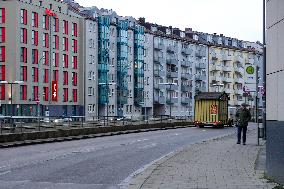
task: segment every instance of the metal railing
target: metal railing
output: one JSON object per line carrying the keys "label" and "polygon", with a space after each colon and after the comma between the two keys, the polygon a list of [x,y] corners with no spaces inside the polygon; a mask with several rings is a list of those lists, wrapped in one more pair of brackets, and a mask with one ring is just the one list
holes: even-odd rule
{"label": "metal railing", "polygon": [[101,127],[118,126],[135,125],[146,124],[165,123],[174,122],[191,122],[192,120],[188,116],[172,117],[165,115],[160,115],[156,116],[131,116],[127,117],[109,116],[99,116],[87,117],[81,116],[59,117],[38,117],[16,116],[0,116],[0,134],[23,133],[41,131],[64,130],[62,129],[83,128]]}

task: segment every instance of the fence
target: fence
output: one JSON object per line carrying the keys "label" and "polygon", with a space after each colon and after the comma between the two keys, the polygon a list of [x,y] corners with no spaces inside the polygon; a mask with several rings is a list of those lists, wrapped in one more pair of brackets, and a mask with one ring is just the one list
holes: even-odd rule
{"label": "fence", "polygon": [[83,116],[59,117],[38,117],[16,116],[0,116],[0,134],[19,133],[23,133],[39,131],[43,131],[58,130],[76,128],[83,128],[109,126],[124,126],[129,125],[152,124],[159,123],[182,122],[191,122],[192,120],[187,117],[170,117],[166,115],[162,115],[153,117],[147,116],[140,116],[138,117],[134,116],[128,117],[106,116],[98,116],[87,119]]}

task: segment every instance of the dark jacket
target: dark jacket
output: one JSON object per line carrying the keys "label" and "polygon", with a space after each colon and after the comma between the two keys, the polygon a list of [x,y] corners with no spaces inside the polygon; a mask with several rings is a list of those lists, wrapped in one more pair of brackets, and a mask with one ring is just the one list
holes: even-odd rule
{"label": "dark jacket", "polygon": [[248,123],[251,119],[251,114],[249,110],[245,108],[240,108],[236,113],[237,126],[239,126],[243,127],[248,126]]}

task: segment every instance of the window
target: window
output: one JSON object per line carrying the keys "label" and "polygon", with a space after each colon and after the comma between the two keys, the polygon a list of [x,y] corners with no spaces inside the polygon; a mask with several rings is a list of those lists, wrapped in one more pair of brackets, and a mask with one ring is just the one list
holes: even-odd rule
{"label": "window", "polygon": [[59,63],[58,65],[59,58],[59,54],[54,52],[52,54],[52,64],[54,67],[58,67]]}
{"label": "window", "polygon": [[76,44],[78,44],[77,40],[73,39],[72,42],[73,52],[76,53],[77,53],[78,49],[78,45]]}
{"label": "window", "polygon": [[20,88],[20,96],[21,100],[27,100],[27,86],[25,85],[21,85]]}
{"label": "window", "polygon": [[73,89],[73,102],[77,102],[78,101],[77,96],[77,89]]}
{"label": "window", "polygon": [[63,49],[64,51],[68,51],[68,38],[64,37],[63,38]]}
{"label": "window", "polygon": [[43,46],[47,48],[49,48],[49,38],[48,33],[44,33],[43,36]]}
{"label": "window", "polygon": [[72,35],[76,37],[77,37],[78,33],[77,32],[77,23],[73,23],[72,26]]}
{"label": "window", "polygon": [[88,106],[88,112],[91,113],[92,113],[92,105],[90,103]]}
{"label": "window", "polygon": [[68,85],[68,72],[67,71],[63,71],[63,85]]}
{"label": "window", "polygon": [[72,67],[73,69],[77,69],[78,67],[78,63],[77,56],[73,56],[72,59]]}
{"label": "window", "polygon": [[45,14],[42,18],[42,28],[46,30],[50,29],[49,28],[49,17],[46,15]]}
{"label": "window", "polygon": [[44,78],[43,79],[44,83],[48,83],[49,81],[49,70],[48,69],[44,69],[44,76],[43,74]]}
{"label": "window", "polygon": [[39,6],[42,6],[42,1],[39,1]]}
{"label": "window", "polygon": [[43,51],[43,57],[42,55],[43,59],[43,64],[45,65],[49,65],[49,62],[48,51]]}
{"label": "window", "polygon": [[64,91],[63,96],[63,100],[64,102],[68,102],[68,88],[64,88],[63,91]]}
{"label": "window", "polygon": [[88,96],[92,96],[92,87],[88,87]]}
{"label": "window", "polygon": [[76,72],[72,72],[72,80],[73,86],[77,86],[77,73]]}
{"label": "window", "polygon": [[34,27],[38,28],[38,13],[34,12],[32,12],[32,27]]}
{"label": "window", "polygon": [[92,71],[89,71],[88,74],[88,79],[91,80],[92,80]]}
{"label": "window", "polygon": [[33,82],[39,82],[38,77],[38,68],[34,67],[32,69],[32,74]]}
{"label": "window", "polygon": [[21,39],[21,43],[27,44],[27,29],[25,28],[21,28],[21,35],[20,33],[21,37],[20,36]]}
{"label": "window", "polygon": [[34,31],[33,29],[32,34],[32,44],[36,46],[38,46],[38,31]]}
{"label": "window", "polygon": [[54,22],[53,29],[54,32],[59,32],[59,19],[58,18],[54,18]]}
{"label": "window", "polygon": [[0,23],[5,23],[5,8],[0,8]]}
{"label": "window", "polygon": [[21,47],[20,51],[21,49],[20,54],[20,61],[24,63],[27,63],[27,48],[23,47]]}
{"label": "window", "polygon": [[43,97],[44,101],[48,101],[49,99],[49,88],[47,87],[43,87],[43,92],[44,90]]}
{"label": "window", "polygon": [[5,62],[5,55],[6,55],[5,51],[5,47],[3,46],[1,47],[0,45],[0,62]]}
{"label": "window", "polygon": [[5,34],[6,36],[5,32],[5,28],[3,27],[2,27],[0,29],[0,43],[4,43],[5,41]]}
{"label": "window", "polygon": [[21,19],[20,20],[21,24],[27,25],[27,10],[23,9],[22,8],[20,12],[21,16]]}
{"label": "window", "polygon": [[64,54],[63,55],[63,68],[68,68],[68,63],[69,65],[68,60],[68,55]]}
{"label": "window", "polygon": [[68,34],[68,21],[64,20],[63,21],[63,34],[69,35]]}
{"label": "window", "polygon": [[53,79],[54,81],[58,81],[58,70],[53,70]]}
{"label": "window", "polygon": [[[6,66],[2,65],[0,67],[0,79],[1,81],[5,81],[5,67]],[[1,95],[0,94],[0,96],[1,96]]]}
{"label": "window", "polygon": [[39,100],[38,97],[38,86],[33,86],[33,100],[35,101]]}
{"label": "window", "polygon": [[5,100],[5,85],[0,85],[0,98],[1,100]]}
{"label": "window", "polygon": [[53,46],[52,44],[53,48],[54,49],[59,50],[59,36],[55,35],[53,37],[53,42],[52,40]]}
{"label": "window", "polygon": [[20,75],[21,81],[27,81],[27,67],[25,66],[21,66]]}

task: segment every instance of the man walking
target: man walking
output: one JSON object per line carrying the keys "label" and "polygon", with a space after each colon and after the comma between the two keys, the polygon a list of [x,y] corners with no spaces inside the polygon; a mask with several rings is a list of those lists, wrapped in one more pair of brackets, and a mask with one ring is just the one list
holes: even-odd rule
{"label": "man walking", "polygon": [[244,103],[243,103],[236,113],[236,117],[238,130],[238,139],[237,144],[240,144],[241,140],[241,134],[243,130],[243,145],[246,145],[246,135],[248,123],[251,119],[251,115],[249,110],[245,107],[248,106]]}

